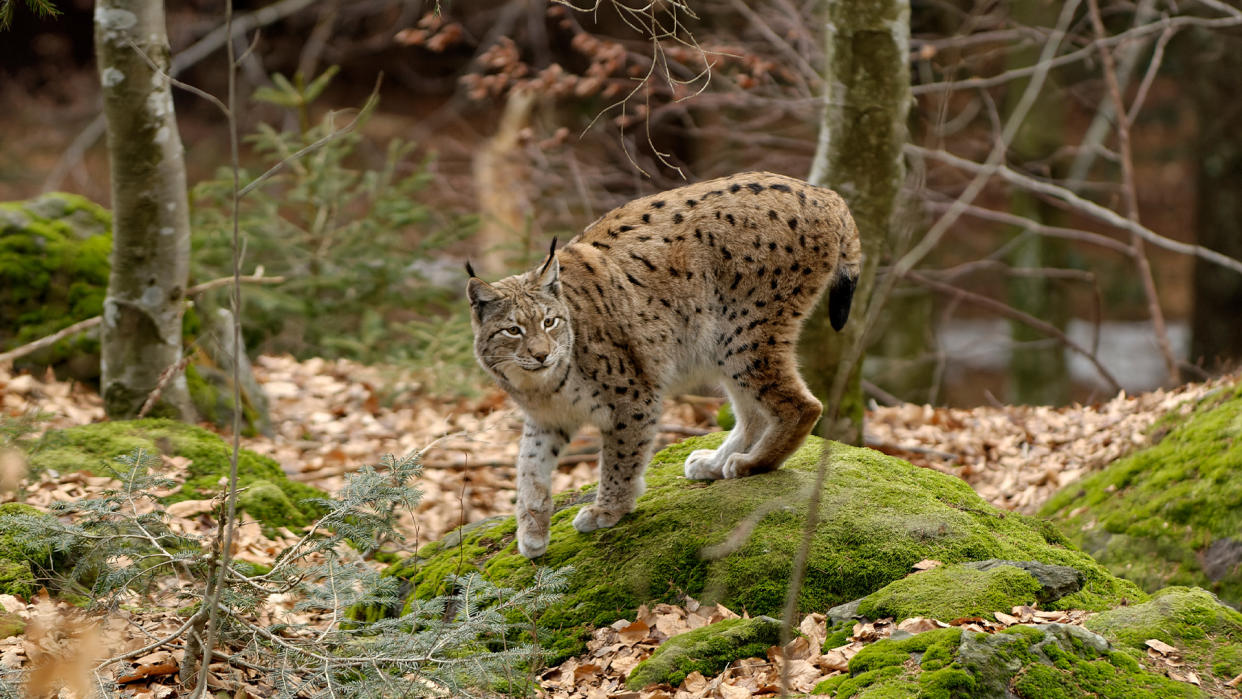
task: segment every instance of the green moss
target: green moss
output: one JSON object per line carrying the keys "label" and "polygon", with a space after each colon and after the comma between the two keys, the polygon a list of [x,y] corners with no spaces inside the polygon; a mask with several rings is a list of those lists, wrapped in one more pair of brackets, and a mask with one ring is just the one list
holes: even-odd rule
{"label": "green moss", "polygon": [[719,674],[734,660],[752,657],[763,657],[768,648],[779,643],[780,623],[766,616],[747,619],[729,619],[672,637],[659,646],[652,656],[635,667],[627,678],[626,686],[636,690],[654,684],[678,685],[693,671],[709,677]]}
{"label": "green moss", "polygon": [[922,654],[922,659],[927,660],[927,652],[932,652],[932,660],[942,663],[953,656],[953,650],[960,640],[962,631],[958,628],[947,628],[924,632],[902,640],[886,640],[873,643],[861,649],[849,662],[850,673],[856,675],[883,667],[904,664],[912,653]]}
{"label": "green moss", "polygon": [[237,503],[238,509],[262,523],[304,521],[305,515],[293,502],[287,493],[277,485],[267,480],[257,480],[252,482],[239,494]]}
{"label": "green moss", "polygon": [[837,697],[923,697],[939,699],[1016,696],[1031,699],[1094,697],[1143,697],[1149,699],[1199,696],[1192,685],[1179,683],[1141,668],[1131,657],[1108,651],[1104,641],[1081,629],[1058,625],[1012,627],[999,634],[965,633],[955,628],[928,631],[903,640],[884,639],[862,649],[849,663],[850,676],[830,678],[816,687],[814,693]]}
{"label": "green moss", "polygon": [[736,423],[735,417],[730,403],[726,402],[721,405],[715,416],[716,423],[721,429],[727,431],[732,430]]}
{"label": "green moss", "polygon": [[1109,610],[1089,619],[1086,623],[1087,627],[1103,635],[1140,658],[1145,657],[1147,639],[1156,639],[1179,648],[1186,663],[1207,682],[1223,683],[1242,672],[1242,613],[1223,604],[1209,592],[1197,588],[1171,587],[1156,593],[1148,603]]}
{"label": "green moss", "polygon": [[1053,518],[1070,537],[1115,574],[1135,581],[1149,591],[1169,585],[1195,585],[1212,591],[1234,605],[1242,603],[1242,386],[1233,386],[1205,399],[1186,417],[1168,417],[1158,429],[1170,431],[1158,444],[1119,460],[1102,471],[1063,489],[1044,506],[1042,514]]}
{"label": "green moss", "polygon": [[17,503],[0,504],[0,594],[11,594],[28,600],[43,586],[44,572],[54,568],[63,561],[63,555],[58,555],[49,544],[28,541],[17,537],[10,526],[5,526],[5,520],[14,516],[23,515],[50,520],[54,518],[28,505]]}
{"label": "green moss", "polygon": [[[202,420],[224,429],[231,430],[234,420],[232,385],[232,378],[211,365],[211,360],[202,352],[196,355],[195,362],[186,365],[185,376],[190,398],[198,415]],[[242,435],[253,436],[258,433],[258,426],[264,419],[243,390],[242,395]]]}
{"label": "green moss", "polygon": [[994,619],[993,612],[1010,610],[1014,605],[1034,604],[1042,587],[1032,575],[1021,569],[1006,565],[998,566],[986,571],[954,565],[939,567],[895,581],[865,598],[859,607],[858,614],[871,619],[892,617],[897,621],[916,616],[930,617],[946,621],[962,617],[983,617]]}
{"label": "green moss", "polygon": [[843,621],[828,629],[828,633],[822,646],[822,651],[826,653],[828,650],[842,646],[850,642],[853,634],[852,630],[854,625],[852,621]]}
{"label": "green moss", "polygon": [[0,639],[12,637],[24,633],[26,627],[26,623],[22,618],[15,614],[3,611],[0,611]]}
{"label": "green moss", "polygon": [[[683,478],[684,458],[695,449],[716,447],[725,437],[720,433],[683,441],[657,454],[647,472],[648,489],[634,512],[614,527],[583,535],[571,527],[581,495],[557,498],[563,508],[552,517],[550,548],[536,564],[549,567],[575,566],[564,600],[545,611],[540,640],[559,657],[578,652],[589,629],[630,615],[643,602],[677,601],[682,593],[722,603],[741,613],[780,615],[803,524],[807,489],[811,487],[824,443],[814,437],[778,471],[736,480],[696,482]],[[1142,600],[1146,596],[1131,583],[1117,579],[1035,520],[991,507],[960,480],[870,450],[831,444],[821,511],[798,608],[807,613],[862,597],[906,575],[917,561],[928,557],[950,563],[994,558],[1037,561],[1075,567],[1087,580],[1083,590],[1056,604],[1097,610],[1116,605],[1123,598]],[[507,518],[457,534],[439,545],[424,546],[417,560],[393,566],[387,573],[409,579],[414,596],[427,597],[445,592],[445,575],[478,569],[499,585],[520,588],[532,581],[535,565],[516,552],[514,519]],[[753,524],[753,530],[733,546],[735,528]]]}
{"label": "green moss", "polygon": [[[29,461],[32,470],[55,469],[64,473],[82,470],[97,474],[110,474],[117,457],[132,453],[136,447],[154,453],[185,457],[191,460],[185,482],[179,492],[165,499],[168,503],[193,499],[206,499],[222,491],[229,472],[232,449],[221,437],[201,428],[162,418],[132,421],[108,422],[50,431],[30,448]],[[254,493],[244,493],[240,501],[254,505],[254,511],[243,505],[241,509],[267,526],[300,527],[310,522],[318,511],[304,500],[325,496],[322,492],[312,487],[288,480],[276,461],[242,448],[238,455],[239,486],[259,486]],[[272,486],[280,491],[284,499],[270,497]]]}
{"label": "green moss", "polygon": [[[0,203],[0,352],[51,334],[74,323],[101,313],[109,272],[108,256],[111,249],[110,216],[105,209],[80,196],[53,192],[30,201]],[[74,356],[98,354],[98,339],[80,334],[19,361],[18,367],[61,365]],[[72,374],[80,378],[96,377],[99,370],[88,362],[69,368]]]}

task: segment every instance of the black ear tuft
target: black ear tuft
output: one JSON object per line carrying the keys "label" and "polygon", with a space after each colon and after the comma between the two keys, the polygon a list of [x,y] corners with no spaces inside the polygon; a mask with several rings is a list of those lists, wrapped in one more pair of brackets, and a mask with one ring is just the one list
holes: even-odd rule
{"label": "black ear tuft", "polygon": [[470,278],[478,278],[469,260],[465,261],[465,268]]}
{"label": "black ear tuft", "polygon": [[829,292],[828,304],[829,304],[828,312],[830,323],[835,331],[840,331],[846,323],[848,319],[858,278],[840,274],[834,282]]}
{"label": "black ear tuft", "polygon": [[557,237],[554,236],[552,240],[548,255],[548,258],[544,266],[540,269],[539,273],[541,277],[547,270],[554,258],[557,241]]}

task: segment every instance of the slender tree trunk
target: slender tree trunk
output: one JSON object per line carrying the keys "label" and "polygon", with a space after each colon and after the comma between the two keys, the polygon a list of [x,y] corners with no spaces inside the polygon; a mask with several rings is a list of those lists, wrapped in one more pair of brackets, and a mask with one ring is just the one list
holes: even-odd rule
{"label": "slender tree trunk", "polygon": [[[114,241],[102,332],[102,392],[107,414],[114,419],[134,417],[167,370],[176,366],[182,357],[181,321],[187,280],[190,233],[183,149],[176,123],[169,80],[149,64],[147,59],[166,72],[170,59],[162,0],[97,0],[95,15],[96,56],[103,92],[110,166]],[[193,415],[183,374],[179,373],[163,389],[161,404],[153,413],[188,419]]]}
{"label": "slender tree trunk", "polygon": [[907,115],[911,100],[908,68],[909,0],[825,0],[825,107],[817,152],[809,181],[836,190],[848,203],[862,237],[863,269],[854,298],[851,319],[839,334],[829,327],[826,303],[821,302],[805,325],[799,348],[803,373],[813,393],[825,403],[826,413],[834,376],[839,372],[851,373],[834,422],[824,421],[818,431],[823,436],[854,444],[863,443],[863,401],[860,379],[861,366],[842,366],[849,347],[859,341],[865,330],[861,321],[873,288],[877,268],[888,240],[905,174],[902,148],[907,138]]}
{"label": "slender tree trunk", "polygon": [[[1069,376],[1065,348],[1053,339],[1026,324],[1012,321],[1010,331],[1014,346],[1011,353],[1008,392],[1009,401],[1028,404],[1061,405],[1069,401]],[[1047,160],[1064,142],[1064,101],[1049,91],[1036,101],[1011,144],[1014,158],[1021,162]],[[1060,281],[1037,276],[1016,276],[1009,283],[1009,302],[1011,306],[1046,321],[1064,331],[1069,317],[1066,295]],[[1014,268],[1063,267],[1067,255],[1065,242],[1032,235],[1015,247],[1009,257]],[[1011,210],[1017,215],[1051,225],[1063,224],[1059,211],[1030,193],[1015,190],[1011,200]],[[1059,3],[1035,2],[1012,3],[1011,12],[1017,25],[1046,27],[1055,26],[1061,7]],[[1041,46],[1033,45],[1011,56],[1010,68],[1027,67],[1038,61]],[[1014,109],[1027,85],[1026,79],[1010,82],[1006,102],[1006,113]],[[1047,90],[1057,90],[1056,85],[1048,84]],[[1019,228],[1011,233],[1016,236],[1023,233]]]}
{"label": "slender tree trunk", "polygon": [[[1193,159],[1197,166],[1197,200],[1196,243],[1237,259],[1242,258],[1242,133],[1237,129],[1242,109],[1237,97],[1242,85],[1242,35],[1221,33],[1209,37],[1186,37],[1181,50],[1186,62],[1182,69],[1195,77],[1189,81],[1193,108],[1200,117],[1198,133],[1194,143]],[[1191,358],[1211,369],[1237,367],[1242,360],[1242,325],[1239,321],[1239,311],[1242,307],[1242,275],[1196,258],[1194,265],[1194,295]]]}

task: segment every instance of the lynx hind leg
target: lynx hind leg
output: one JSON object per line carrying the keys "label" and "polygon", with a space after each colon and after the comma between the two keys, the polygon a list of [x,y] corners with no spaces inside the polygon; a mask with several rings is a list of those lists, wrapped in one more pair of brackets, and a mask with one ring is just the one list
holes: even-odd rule
{"label": "lynx hind leg", "polygon": [[718,449],[702,449],[693,451],[685,460],[685,478],[696,480],[712,480],[724,478],[724,468],[728,458],[734,454],[748,451],[766,428],[767,418],[760,406],[744,391],[735,386],[730,386],[728,391],[735,416],[735,426]]}
{"label": "lynx hind leg", "polygon": [[517,464],[517,495],[516,516],[518,528],[517,543],[519,551],[528,558],[536,558],[546,551],[549,541],[549,527],[553,508],[550,488],[552,472],[555,468],[560,451],[568,441],[569,435],[563,430],[542,428],[528,420],[523,431]]}
{"label": "lynx hind leg", "polygon": [[764,429],[750,449],[727,456],[722,471],[724,478],[737,478],[778,469],[786,459],[796,451],[810,433],[821,415],[822,405],[810,392],[798,374],[791,358],[778,363],[770,370],[752,375],[747,383],[755,390],[753,399],[768,418]]}
{"label": "lynx hind leg", "polygon": [[582,507],[573,520],[573,525],[577,531],[584,533],[613,526],[626,514],[633,511],[637,499],[645,489],[644,471],[650,458],[654,441],[657,415],[636,423],[618,423],[613,429],[602,432],[603,443],[599,465],[599,483],[595,502]]}

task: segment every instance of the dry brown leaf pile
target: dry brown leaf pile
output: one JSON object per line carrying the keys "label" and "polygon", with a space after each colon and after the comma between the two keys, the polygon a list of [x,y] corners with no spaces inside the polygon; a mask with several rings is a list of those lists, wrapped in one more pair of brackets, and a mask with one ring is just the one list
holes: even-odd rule
{"label": "dry brown leaf pile", "polygon": [[702,605],[688,597],[683,606],[659,604],[652,608],[640,607],[633,622],[623,619],[609,626],[594,631],[585,654],[539,673],[541,696],[550,699],[736,699],[747,697],[768,697],[780,695],[782,669],[787,663],[789,688],[796,693],[809,693],[820,681],[848,671],[848,662],[866,645],[892,636],[895,631],[915,634],[932,629],[959,626],[965,631],[995,633],[1011,626],[1056,623],[1079,625],[1091,614],[1082,610],[1044,611],[1027,606],[1012,607],[1011,614],[995,612],[998,622],[980,618],[957,619],[949,622],[919,617],[893,624],[892,619],[855,623],[848,643],[823,651],[822,646],[828,634],[827,618],[822,614],[810,614],[802,619],[798,630],[802,633],[783,648],[771,646],[763,658],[736,659],[724,672],[709,678],[694,671],[679,686],[654,685],[635,692],[624,687],[626,676],[670,637],[738,615],[720,605]]}
{"label": "dry brown leaf pile", "polygon": [[[387,371],[350,362],[260,357],[255,372],[270,394],[275,437],[246,439],[245,446],[276,458],[291,476],[334,491],[347,473],[386,454],[424,450],[426,497],[409,529],[429,540],[462,523],[512,510],[514,463],[521,416],[503,394],[495,391],[476,399],[445,400],[421,395],[416,386]],[[913,462],[963,477],[995,505],[1031,511],[1058,487],[1148,442],[1146,431],[1158,417],[1211,391],[1219,382],[1117,398],[1098,406],[949,409],[910,405],[878,409],[869,414],[869,440]],[[809,615],[799,626],[804,635],[783,650],[771,648],[766,658],[741,659],[713,679],[692,673],[679,687],[654,687],[631,693],[624,688],[625,675],[667,638],[735,615],[727,609],[687,600],[684,606],[659,605],[595,632],[587,654],[541,673],[544,696],[564,699],[615,697],[683,699],[771,696],[779,691],[782,665],[787,663],[792,690],[806,692],[824,678],[846,670],[849,659],[865,645],[900,631],[913,633],[954,624],[973,631],[994,632],[1011,625],[1050,622],[1081,624],[1085,611],[1047,612],[1023,606],[995,614],[997,621],[975,618],[950,620],[908,619],[894,626],[889,619],[855,626],[849,643],[821,653],[827,630],[823,615]],[[121,608],[93,631],[62,604],[0,596],[0,608],[31,622],[27,634],[0,640],[0,667],[31,669],[47,663],[66,668],[86,666],[104,656],[138,648],[184,623],[172,610],[182,605],[180,581],[170,578],[156,590],[141,615]],[[43,426],[60,428],[104,419],[99,397],[78,385],[13,373],[0,365],[0,416],[17,417],[37,410],[52,415]],[[135,696],[170,696],[169,683],[180,663],[179,650],[161,650],[118,664],[115,677]],[[54,502],[93,496],[118,484],[100,476],[46,473],[24,484],[24,501],[44,510]],[[688,399],[666,403],[664,442],[707,429],[718,400]],[[587,433],[569,447],[553,486],[560,491],[595,479],[592,452],[599,436]],[[294,540],[288,531],[269,539],[253,524],[240,526],[234,556],[263,564]],[[215,532],[211,501],[188,501],[169,507],[172,528],[185,535],[206,537]],[[270,690],[261,677],[219,664],[211,677],[211,687],[262,697]],[[259,609],[260,622],[328,623],[312,614],[292,611],[296,600],[274,597]],[[1176,652],[1153,639],[1148,653],[1173,679],[1197,683]],[[0,481],[16,480],[25,472],[19,453],[0,453]],[[174,476],[186,468],[185,459],[165,458],[165,471]],[[59,677],[62,696],[72,696],[72,676]],[[935,567],[936,561],[924,561],[916,569]]]}
{"label": "dry brown leaf pile", "polygon": [[[423,395],[410,376],[345,360],[295,360],[287,356],[261,356],[255,362],[255,374],[269,394],[275,437],[246,438],[244,446],[276,458],[291,477],[334,491],[342,485],[343,475],[388,454],[402,455],[425,449],[426,474],[420,485],[426,493],[416,521],[420,538],[433,539],[463,523],[512,511],[514,468],[522,416],[502,392],[494,389],[475,399],[445,399]],[[867,414],[868,443],[919,465],[961,477],[996,506],[1031,513],[1057,489],[1150,442],[1148,429],[1159,417],[1175,409],[1186,411],[1194,401],[1234,377],[1131,396],[1123,393],[1100,405],[1063,407],[1025,406],[938,408],[909,404],[877,408]],[[35,409],[53,415],[48,427],[65,427],[104,419],[100,397],[79,385],[22,375],[0,365],[0,412],[13,417]],[[711,428],[716,399],[686,399],[666,402],[663,425],[677,431],[662,433],[663,444]],[[595,480],[594,455],[599,435],[587,431],[571,443],[553,480],[555,492]]]}
{"label": "dry brown leaf pile", "polygon": [[1100,405],[1053,408],[1045,406],[983,406],[965,409],[908,404],[878,408],[867,413],[868,443],[917,464],[963,478],[984,498],[998,507],[1032,514],[1061,487],[1107,465],[1115,459],[1150,444],[1149,427],[1162,416],[1173,411],[1187,413],[1195,401],[1234,377],[1131,396],[1123,393]]}

